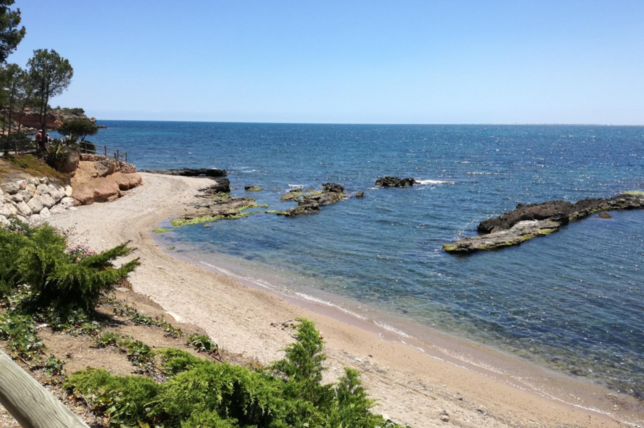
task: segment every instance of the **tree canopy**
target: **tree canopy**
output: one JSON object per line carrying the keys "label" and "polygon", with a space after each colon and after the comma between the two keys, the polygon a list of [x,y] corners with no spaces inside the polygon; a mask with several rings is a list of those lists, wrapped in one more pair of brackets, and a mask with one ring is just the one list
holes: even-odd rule
{"label": "tree canopy", "polygon": [[60,134],[65,135],[69,135],[82,141],[88,136],[97,134],[99,128],[94,123],[89,120],[85,119],[77,119],[75,120],[67,121],[62,124],[57,130]]}
{"label": "tree canopy", "polygon": [[46,118],[50,99],[62,93],[69,85],[73,76],[73,69],[68,60],[62,57],[54,50],[42,49],[34,50],[34,55],[27,63],[29,77],[34,89],[34,94],[37,99],[40,106],[40,118],[42,126],[42,133],[45,134],[47,130]]}
{"label": "tree canopy", "polygon": [[14,0],[0,0],[0,63],[4,63],[9,55],[15,50],[26,34],[26,30],[24,26],[22,28],[18,28],[21,21],[21,16],[20,9],[13,10],[9,7],[14,4]]}

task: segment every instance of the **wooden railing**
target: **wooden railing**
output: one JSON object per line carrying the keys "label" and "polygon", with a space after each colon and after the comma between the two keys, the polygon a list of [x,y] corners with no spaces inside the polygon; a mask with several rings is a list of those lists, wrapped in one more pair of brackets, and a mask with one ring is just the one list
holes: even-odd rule
{"label": "wooden railing", "polygon": [[0,350],[0,402],[15,419],[25,428],[89,428],[84,422],[64,405],[37,381],[13,361],[4,353]]}
{"label": "wooden railing", "polygon": [[80,148],[81,154],[93,154],[99,156],[103,156],[107,159],[108,158],[112,158],[121,161],[128,162],[128,153],[121,151],[117,149],[113,149],[106,146],[89,143],[81,141],[79,144]]}

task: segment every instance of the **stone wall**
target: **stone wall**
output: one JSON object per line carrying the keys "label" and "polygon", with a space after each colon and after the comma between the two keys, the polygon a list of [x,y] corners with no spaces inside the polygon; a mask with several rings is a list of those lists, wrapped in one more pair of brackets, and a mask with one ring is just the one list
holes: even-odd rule
{"label": "stone wall", "polygon": [[74,209],[74,199],[71,198],[72,190],[71,186],[63,186],[43,176],[43,178],[34,178],[8,182],[0,185],[0,226],[8,225],[11,217],[30,224],[40,224],[52,215],[64,212],[67,209]]}

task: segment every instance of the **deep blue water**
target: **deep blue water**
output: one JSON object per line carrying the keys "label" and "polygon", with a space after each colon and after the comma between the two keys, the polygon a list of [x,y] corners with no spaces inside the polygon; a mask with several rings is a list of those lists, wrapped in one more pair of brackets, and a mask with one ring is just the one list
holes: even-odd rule
{"label": "deep blue water", "polygon": [[[340,182],[349,193],[366,190],[365,199],[352,199],[324,208],[319,214],[290,218],[263,214],[237,220],[182,228],[163,237],[178,246],[189,243],[205,253],[222,253],[262,270],[280,273],[290,285],[318,289],[451,333],[507,350],[559,370],[596,380],[626,391],[644,389],[644,211],[615,212],[612,219],[589,218],[548,237],[532,240],[518,247],[466,256],[452,256],[441,251],[441,245],[462,236],[475,235],[477,222],[512,209],[518,204],[560,199],[574,201],[587,197],[606,197],[644,187],[644,127],[552,126],[397,126],[250,124],[104,121],[110,129],[102,130],[92,141],[126,151],[140,170],[179,167],[214,167],[227,169],[236,195],[253,197],[277,210],[291,205],[279,203],[280,194],[293,185],[318,188],[324,182]],[[408,189],[374,189],[374,181],[383,175],[410,176],[429,184]],[[263,186],[264,192],[245,193],[243,185]]]}

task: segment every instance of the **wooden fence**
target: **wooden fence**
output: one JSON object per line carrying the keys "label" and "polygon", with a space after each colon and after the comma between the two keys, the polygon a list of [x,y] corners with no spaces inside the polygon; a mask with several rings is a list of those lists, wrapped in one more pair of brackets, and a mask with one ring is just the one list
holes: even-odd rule
{"label": "wooden fence", "polygon": [[7,356],[4,352],[0,351],[0,402],[18,422],[24,428],[89,428],[77,415],[72,412],[38,382]]}
{"label": "wooden fence", "polygon": [[106,146],[89,143],[80,141],[79,145],[82,154],[93,154],[99,156],[103,156],[106,158],[113,158],[119,161],[123,161],[127,163],[128,159],[128,152],[123,152],[117,149],[113,149]]}

